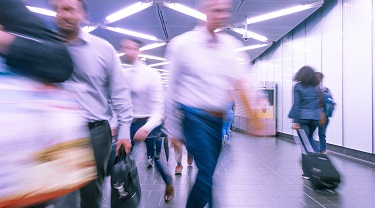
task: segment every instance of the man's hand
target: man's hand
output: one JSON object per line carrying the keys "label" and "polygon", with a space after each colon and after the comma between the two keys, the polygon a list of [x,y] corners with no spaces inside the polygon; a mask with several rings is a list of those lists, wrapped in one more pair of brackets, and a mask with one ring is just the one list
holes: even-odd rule
{"label": "man's hand", "polygon": [[301,128],[299,124],[298,123],[294,123],[292,127],[292,128],[296,130]]}
{"label": "man's hand", "polygon": [[129,154],[130,150],[132,146],[131,141],[127,139],[118,139],[117,143],[116,152],[116,156],[118,156],[120,149],[121,146],[123,146],[126,154]]}
{"label": "man's hand", "polygon": [[146,139],[150,132],[146,130],[142,127],[138,129],[138,130],[134,136],[134,141],[144,141]]}

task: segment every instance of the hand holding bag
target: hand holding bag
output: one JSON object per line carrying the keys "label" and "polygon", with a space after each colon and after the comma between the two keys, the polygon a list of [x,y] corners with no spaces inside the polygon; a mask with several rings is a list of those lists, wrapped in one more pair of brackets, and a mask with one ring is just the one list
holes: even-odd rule
{"label": "hand holding bag", "polygon": [[139,178],[137,169],[135,161],[131,158],[129,154],[127,156],[122,146],[119,154],[116,158],[112,169],[111,178],[111,207],[116,208],[135,208],[139,205],[141,197],[141,190]]}

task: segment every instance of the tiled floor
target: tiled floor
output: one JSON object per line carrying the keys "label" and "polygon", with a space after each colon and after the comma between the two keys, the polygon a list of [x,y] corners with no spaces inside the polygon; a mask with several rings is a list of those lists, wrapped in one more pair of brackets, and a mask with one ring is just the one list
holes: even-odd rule
{"label": "tiled floor", "polygon": [[[214,197],[215,207],[222,208],[250,207],[254,208],[283,207],[287,208],[296,207],[328,207],[346,208],[353,207],[370,208],[375,207],[375,165],[330,152],[328,154],[342,176],[342,182],[338,188],[336,194],[326,193],[318,193],[311,189],[311,182],[301,179],[300,150],[293,141],[273,138],[254,138],[244,134],[233,132],[232,137],[232,142],[228,145],[223,146],[222,152],[214,178]],[[193,184],[197,169],[194,165],[189,167],[186,162],[186,151],[183,159],[183,175],[174,175],[175,163],[173,149],[170,149],[169,164],[168,169],[173,175],[175,187],[175,198],[167,204],[163,201],[164,189],[164,183],[156,168],[146,169],[145,145],[139,143],[135,149],[134,156],[137,164],[141,182],[142,196],[141,207],[151,208],[158,207],[171,207],[181,208],[185,207],[190,185]],[[103,208],[110,208],[110,198],[108,194],[109,186],[107,179],[105,196],[103,200]],[[166,166],[164,150],[161,155]]]}

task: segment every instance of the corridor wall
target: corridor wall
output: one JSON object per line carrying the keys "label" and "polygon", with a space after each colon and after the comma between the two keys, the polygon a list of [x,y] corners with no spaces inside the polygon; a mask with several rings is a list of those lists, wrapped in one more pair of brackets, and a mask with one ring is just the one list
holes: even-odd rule
{"label": "corridor wall", "polygon": [[327,132],[327,142],[336,145],[369,153],[375,153],[374,131],[375,127],[374,114],[375,101],[373,100],[375,83],[374,67],[375,29],[372,22],[375,17],[375,4],[370,0],[329,0],[318,10],[285,36],[273,45],[259,57],[254,60],[253,70],[252,74],[260,81],[276,81],[278,85],[277,131],[286,134],[295,134],[291,128],[292,121],[287,116],[292,105],[293,97],[292,87],[296,83],[292,81],[294,75],[303,65],[309,65],[324,74],[324,85],[330,88],[337,104],[334,114],[330,121]]}

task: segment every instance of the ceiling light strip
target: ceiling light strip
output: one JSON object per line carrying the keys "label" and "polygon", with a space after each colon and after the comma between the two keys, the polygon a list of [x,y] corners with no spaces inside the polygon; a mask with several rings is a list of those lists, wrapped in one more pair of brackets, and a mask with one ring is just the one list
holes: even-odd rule
{"label": "ceiling light strip", "polygon": [[102,26],[101,28],[115,32],[121,33],[127,35],[141,38],[154,41],[160,41],[159,39],[153,36],[137,32],[121,28],[110,27],[106,26]]}
{"label": "ceiling light strip", "polygon": [[26,6],[30,11],[36,13],[48,16],[52,16],[54,17],[56,16],[56,12],[54,12],[50,10],[45,9],[36,7]]}
{"label": "ceiling light strip", "polygon": [[196,18],[205,21],[207,21],[207,19],[206,15],[198,11],[188,7],[181,4],[175,3],[164,3],[165,6],[169,8],[179,12]]}
{"label": "ceiling light strip", "polygon": [[166,59],[164,58],[159,57],[150,55],[140,54],[137,56],[144,58],[149,59],[162,61],[166,61]]}
{"label": "ceiling light strip", "polygon": [[162,62],[160,63],[159,63],[148,65],[150,67],[160,66],[169,64],[171,62]]}
{"label": "ceiling light strip", "polygon": [[[247,31],[247,37],[249,37],[263,42],[267,42],[268,40],[268,38],[264,36],[258,34],[250,31]],[[245,29],[241,28],[234,28],[233,31],[242,35],[244,35],[245,31]]]}
{"label": "ceiling light strip", "polygon": [[144,46],[140,48],[140,51],[144,51],[153,49],[167,45],[166,44],[166,42],[161,42],[163,43],[156,43]]}
{"label": "ceiling light strip", "polygon": [[320,4],[304,4],[306,5],[301,5],[295,6],[288,8],[280,10],[262,15],[250,18],[249,18],[246,20],[247,24],[251,24],[267,20],[272,19],[283,16],[295,13],[309,9],[314,7],[321,6]]}
{"label": "ceiling light strip", "polygon": [[131,5],[106,17],[105,20],[106,20],[105,24],[109,24],[117,21],[134,14],[139,12],[151,6],[152,6],[153,2],[146,3],[142,2],[138,2],[136,3]]}

